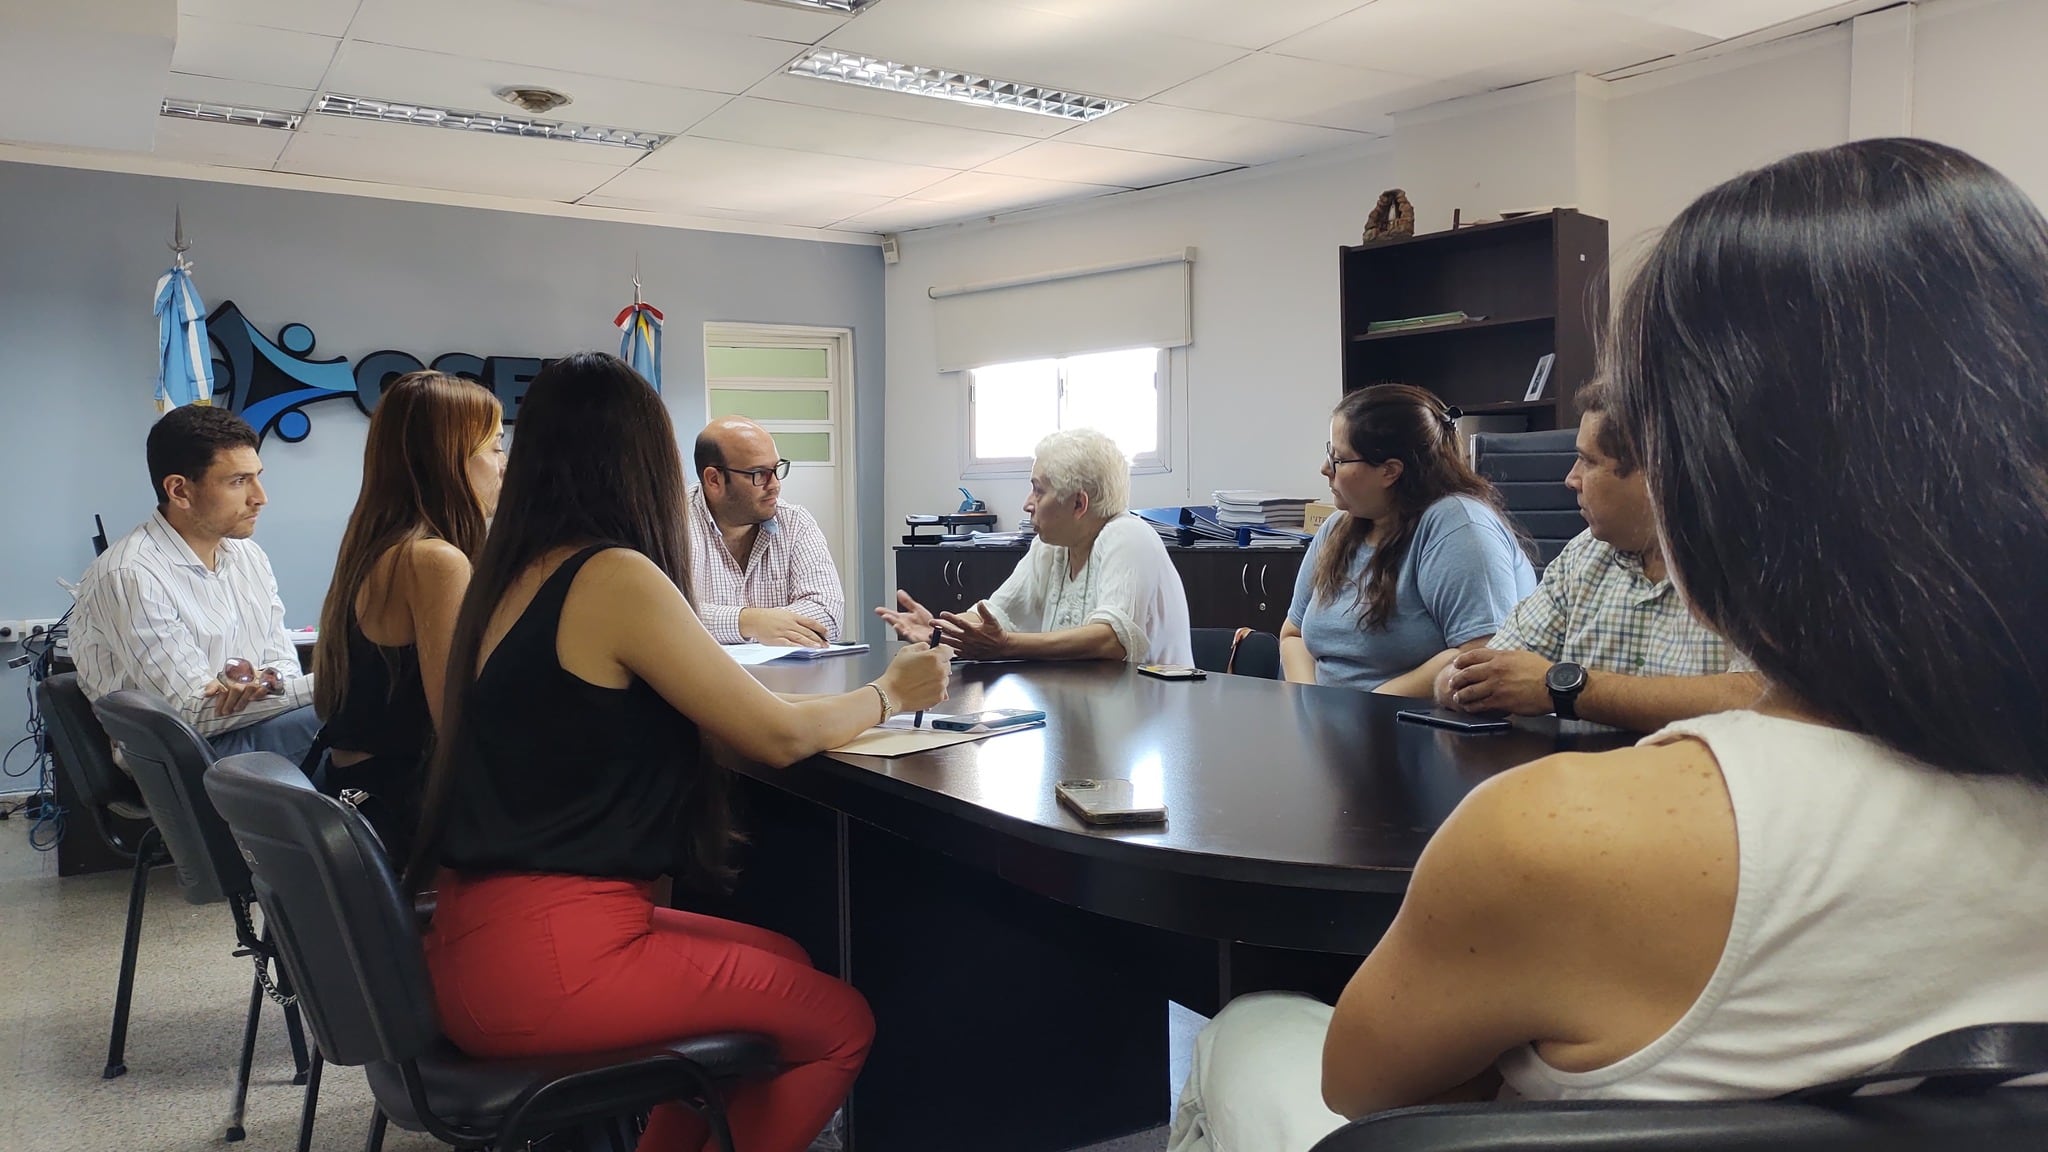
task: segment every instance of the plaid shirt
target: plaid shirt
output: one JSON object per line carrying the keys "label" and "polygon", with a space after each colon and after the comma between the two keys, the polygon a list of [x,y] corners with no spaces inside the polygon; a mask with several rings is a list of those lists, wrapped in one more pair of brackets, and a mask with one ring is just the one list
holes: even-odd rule
{"label": "plaid shirt", "polygon": [[1641,676],[1699,676],[1751,670],[1752,666],[1721,638],[1695,619],[1669,580],[1649,581],[1636,554],[1625,554],[1583,530],[1545,570],[1537,591],[1519,603],[1488,644],[1489,648],[1532,651],[1552,661],[1571,661],[1591,669]]}
{"label": "plaid shirt", "polygon": [[702,495],[701,486],[690,489],[690,528],[693,548],[692,567],[697,613],[715,639],[728,645],[745,641],[738,626],[741,608],[785,608],[826,625],[828,642],[839,642],[845,599],[840,576],[815,517],[800,506],[780,501],[775,516],[761,525],[744,569],[735,562]]}

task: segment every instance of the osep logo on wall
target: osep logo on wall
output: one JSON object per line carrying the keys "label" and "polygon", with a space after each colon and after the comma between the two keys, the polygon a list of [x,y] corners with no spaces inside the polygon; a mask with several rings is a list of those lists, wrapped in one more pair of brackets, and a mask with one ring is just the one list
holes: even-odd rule
{"label": "osep logo on wall", "polygon": [[401,374],[426,368],[472,379],[490,389],[501,402],[507,424],[513,423],[529,382],[550,360],[532,357],[480,356],[458,352],[443,353],[427,365],[407,351],[382,350],[365,355],[352,368],[346,358],[319,361],[309,357],[316,339],[310,326],[295,322],[282,326],[275,342],[263,336],[232,301],[226,301],[207,318],[209,338],[223,358],[213,360],[216,405],[225,395],[227,405],[266,439],[273,431],[286,442],[301,442],[312,430],[307,405],[347,397],[366,415],[373,412],[384,388]]}

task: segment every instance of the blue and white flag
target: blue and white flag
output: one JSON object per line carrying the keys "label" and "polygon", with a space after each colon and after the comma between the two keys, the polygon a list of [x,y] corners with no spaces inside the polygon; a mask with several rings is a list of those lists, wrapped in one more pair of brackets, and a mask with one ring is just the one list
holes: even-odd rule
{"label": "blue and white flag", "polygon": [[205,308],[191,280],[190,271],[180,261],[158,281],[155,298],[155,312],[159,322],[160,373],[155,394],[159,412],[190,404],[211,405],[213,390],[212,357],[206,328]]}
{"label": "blue and white flag", "polygon": [[619,354],[659,392],[661,384],[660,377],[662,313],[650,304],[637,300],[616,316],[615,323],[623,332]]}

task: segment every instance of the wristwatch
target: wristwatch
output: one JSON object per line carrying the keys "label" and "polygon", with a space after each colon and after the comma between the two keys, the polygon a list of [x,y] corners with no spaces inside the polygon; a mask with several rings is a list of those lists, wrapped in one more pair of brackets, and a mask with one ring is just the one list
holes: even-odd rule
{"label": "wristwatch", "polygon": [[1551,665],[1545,674],[1544,680],[1557,716],[1563,719],[1577,719],[1576,700],[1586,685],[1589,675],[1582,665],[1570,662],[1558,662]]}

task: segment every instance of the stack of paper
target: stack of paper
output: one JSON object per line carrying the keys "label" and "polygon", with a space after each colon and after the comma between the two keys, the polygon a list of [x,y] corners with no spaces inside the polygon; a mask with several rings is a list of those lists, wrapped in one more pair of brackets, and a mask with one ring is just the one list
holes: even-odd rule
{"label": "stack of paper", "polygon": [[724,646],[727,653],[743,666],[753,666],[781,660],[814,660],[822,658],[854,654],[869,651],[869,645],[862,643],[836,644],[815,648],[796,646],[777,646],[749,643],[743,643]]}
{"label": "stack of paper", "polygon": [[1214,493],[1218,520],[1222,525],[1279,528],[1299,531],[1303,527],[1306,506],[1312,501],[1305,497],[1292,497],[1276,492],[1252,490],[1219,490]]}

